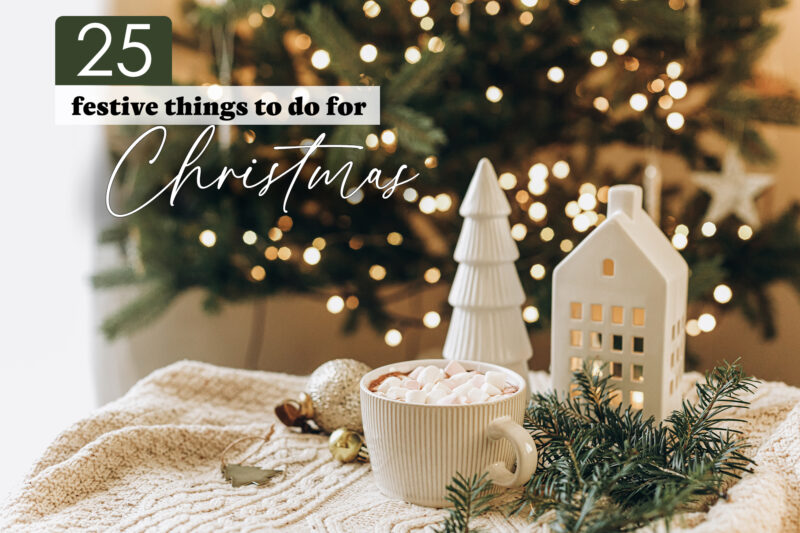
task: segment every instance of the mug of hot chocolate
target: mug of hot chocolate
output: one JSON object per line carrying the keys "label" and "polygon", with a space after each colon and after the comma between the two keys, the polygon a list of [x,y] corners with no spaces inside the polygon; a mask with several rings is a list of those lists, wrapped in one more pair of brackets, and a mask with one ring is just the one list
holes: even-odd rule
{"label": "mug of hot chocolate", "polygon": [[364,433],[374,476],[379,489],[389,497],[425,506],[442,507],[452,505],[445,499],[446,487],[457,472],[467,477],[486,473],[496,486],[517,487],[528,481],[536,469],[537,453],[532,436],[521,426],[529,394],[522,376],[503,367],[481,362],[432,359],[402,362],[382,367],[366,373],[360,383],[361,405]]}

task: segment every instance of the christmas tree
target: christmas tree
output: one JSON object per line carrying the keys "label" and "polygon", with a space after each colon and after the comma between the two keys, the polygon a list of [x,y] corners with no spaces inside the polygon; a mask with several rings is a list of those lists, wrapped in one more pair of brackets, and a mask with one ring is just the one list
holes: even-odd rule
{"label": "christmas tree", "polygon": [[[311,293],[332,312],[346,312],[350,329],[365,321],[381,329],[436,326],[440,317],[397,316],[387,310],[387,303],[436,283],[449,282],[455,273],[449,255],[457,239],[459,222],[453,208],[465,191],[464,177],[479,158],[488,156],[501,172],[499,181],[512,203],[510,235],[518,242],[522,260],[517,262],[529,300],[524,317],[535,328],[547,321],[551,270],[602,218],[609,184],[643,182],[654,214],[660,200],[658,161],[634,155],[634,164],[624,171],[599,165],[598,156],[608,145],[627,146],[631,153],[678,155],[695,171],[717,171],[723,150],[708,148],[700,137],[723,138],[751,162],[767,162],[772,154],[757,130],[760,123],[797,123],[800,106],[795,94],[776,81],[756,76],[753,65],[777,30],[764,17],[784,2],[561,0],[402,2],[348,0],[332,3],[285,0],[201,0],[186,4],[189,29],[176,24],[175,46],[201,52],[209,61],[210,73],[185,82],[254,85],[368,84],[382,86],[382,126],[224,128],[198,163],[212,176],[224,167],[245,168],[253,158],[290,165],[298,155],[273,150],[274,145],[299,145],[325,132],[331,144],[362,144],[352,175],[364,167],[395,168],[408,163],[422,176],[388,201],[373,193],[342,200],[335,190],[321,190],[294,197],[284,215],[281,196],[258,197],[231,184],[222,189],[183,193],[172,207],[166,200],[154,203],[103,232],[102,241],[120,246],[126,264],[95,276],[97,287],[139,286],[139,297],[105,320],[104,331],[111,336],[126,334],[158,316],[178,294],[192,288],[204,288],[210,311],[229,301],[259,298],[282,291]],[[755,230],[728,213],[717,225],[704,220],[709,196],[689,183],[689,202],[666,202],[683,191],[666,186],[658,223],[691,265],[690,301],[702,301],[717,312],[738,307],[769,336],[774,330],[767,286],[777,280],[800,280],[800,241],[796,206]],[[121,208],[139,205],[175,174],[199,130],[189,127],[171,128],[163,156],[150,165],[149,154],[132,156],[124,166],[113,200]],[[116,130],[112,147],[118,157],[141,130]],[[338,169],[348,155],[330,150],[319,163]],[[400,283],[402,291],[381,290]]]}
{"label": "christmas tree", "polygon": [[450,293],[449,302],[453,311],[443,352],[444,358],[458,360],[475,360],[498,364],[514,370],[527,379],[528,360],[531,356],[532,350],[520,309],[526,298],[513,262],[519,258],[519,252],[510,234],[508,219],[512,209],[497,182],[497,176],[488,159],[484,158],[479,162],[458,213],[465,219],[455,250],[454,258],[459,264]]}

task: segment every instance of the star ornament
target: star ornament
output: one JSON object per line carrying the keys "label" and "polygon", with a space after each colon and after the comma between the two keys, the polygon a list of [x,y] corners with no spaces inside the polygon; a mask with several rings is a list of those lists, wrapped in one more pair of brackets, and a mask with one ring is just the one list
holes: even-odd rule
{"label": "star ornament", "polygon": [[761,224],[755,204],[755,199],[774,182],[773,176],[766,174],[747,173],[742,158],[735,148],[729,147],[725,154],[720,173],[702,172],[693,173],[692,178],[696,185],[712,197],[704,219],[716,223],[732,214],[736,215],[740,220],[754,228],[758,228]]}

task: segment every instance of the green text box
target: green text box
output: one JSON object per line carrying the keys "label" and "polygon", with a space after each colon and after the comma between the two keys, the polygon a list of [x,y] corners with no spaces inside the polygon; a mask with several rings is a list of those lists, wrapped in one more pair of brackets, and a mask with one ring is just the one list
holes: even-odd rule
{"label": "green text box", "polygon": [[172,27],[170,18],[161,16],[113,16],[85,17],[61,16],[56,21],[55,53],[56,61],[56,85],[172,85]]}

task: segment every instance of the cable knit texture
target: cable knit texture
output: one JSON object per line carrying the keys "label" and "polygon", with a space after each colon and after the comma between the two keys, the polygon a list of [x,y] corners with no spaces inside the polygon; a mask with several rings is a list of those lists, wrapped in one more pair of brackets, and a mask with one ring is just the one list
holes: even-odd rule
{"label": "cable knit texture", "polygon": [[[233,488],[220,475],[220,452],[231,442],[243,436],[263,434],[275,420],[273,409],[277,403],[302,391],[306,378],[282,374],[228,369],[194,362],[181,362],[157,371],[137,384],[125,397],[104,407],[67,429],[53,442],[0,513],[0,531],[67,530],[112,531],[294,531],[303,532],[416,531],[439,522],[446,512],[389,500],[378,492],[367,464],[339,464],[330,457],[325,437],[295,433],[277,424],[274,438],[249,459],[255,465],[286,470],[265,486]],[[700,533],[800,532],[800,389],[777,383],[762,383],[753,398],[751,408],[735,414],[751,422],[743,427],[759,467],[730,489],[728,498],[713,505],[707,512],[684,515],[674,523],[672,531],[691,531]],[[545,527],[495,513],[476,521],[476,525],[494,531],[546,531]],[[232,462],[257,448],[258,443],[243,443],[228,455]],[[692,385],[700,376],[687,373],[682,384],[686,397],[693,398]],[[549,378],[543,373],[531,374],[532,387],[545,388]]]}

